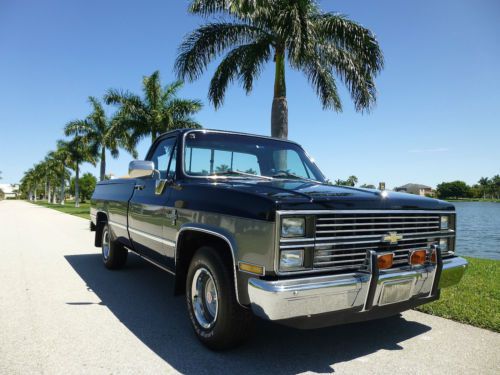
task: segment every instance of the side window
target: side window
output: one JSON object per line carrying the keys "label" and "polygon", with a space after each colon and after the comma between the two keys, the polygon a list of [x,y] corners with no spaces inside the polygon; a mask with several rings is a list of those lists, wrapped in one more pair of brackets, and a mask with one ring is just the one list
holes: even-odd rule
{"label": "side window", "polygon": [[[159,171],[161,179],[165,179],[168,177],[173,178],[175,175],[175,169],[176,165],[175,161],[176,157],[175,153],[176,145],[176,138],[167,138],[159,143],[156,148],[151,158],[155,165],[155,169]],[[169,162],[170,164],[170,170],[169,167]]]}

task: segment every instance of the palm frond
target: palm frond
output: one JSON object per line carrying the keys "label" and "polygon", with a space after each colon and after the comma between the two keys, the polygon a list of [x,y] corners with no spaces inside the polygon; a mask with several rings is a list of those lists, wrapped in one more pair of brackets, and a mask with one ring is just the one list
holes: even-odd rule
{"label": "palm frond", "polygon": [[270,59],[271,55],[271,47],[272,39],[267,36],[258,40],[254,43],[242,45],[229,52],[219,65],[210,83],[209,92],[208,96],[216,109],[223,104],[226,90],[229,84],[233,82],[236,78],[240,79],[247,94],[253,89],[253,80],[258,78],[264,63]]}
{"label": "palm frond", "polygon": [[326,13],[314,16],[314,20],[316,27],[316,32],[319,38],[325,43],[333,44],[338,48],[348,51],[355,54],[362,65],[365,66],[371,75],[375,76],[383,69],[384,63],[383,55],[375,35],[368,29],[349,19],[343,15],[332,13]]}
{"label": "palm frond", "polygon": [[193,81],[199,78],[210,62],[227,49],[233,47],[249,43],[266,34],[264,29],[244,23],[210,23],[199,28],[186,36],[179,48],[179,54],[175,63],[175,71],[180,79],[186,79]]}

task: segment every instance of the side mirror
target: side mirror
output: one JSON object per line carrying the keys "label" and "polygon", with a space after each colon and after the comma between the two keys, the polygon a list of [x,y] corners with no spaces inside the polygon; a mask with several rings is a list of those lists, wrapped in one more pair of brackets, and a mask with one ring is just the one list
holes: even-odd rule
{"label": "side mirror", "polygon": [[155,168],[153,161],[135,160],[130,162],[129,167],[129,171],[128,173],[131,178],[149,177],[153,175]]}

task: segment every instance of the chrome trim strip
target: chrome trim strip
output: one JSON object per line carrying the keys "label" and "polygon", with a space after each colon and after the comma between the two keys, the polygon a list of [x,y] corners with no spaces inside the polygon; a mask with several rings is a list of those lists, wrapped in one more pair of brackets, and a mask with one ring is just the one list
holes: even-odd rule
{"label": "chrome trim strip", "polygon": [[365,214],[380,213],[384,213],[389,215],[396,213],[424,213],[432,215],[433,214],[455,214],[457,211],[443,211],[421,210],[290,210],[288,211],[281,210],[277,211],[280,215],[293,215],[302,214],[306,215],[308,214],[312,215],[325,214],[333,214],[346,213],[357,214],[361,213]]}
{"label": "chrome trim strip", "polygon": [[[406,221],[392,222],[377,222],[373,223],[369,222],[365,223],[352,223],[330,224],[317,224],[316,227],[327,228],[325,227],[329,227],[362,226],[381,226],[389,224],[400,224],[404,225],[425,224],[435,224],[430,227],[439,227],[439,220],[432,221],[430,220],[428,221],[422,221],[412,222]],[[355,220],[358,218],[354,218],[351,220]],[[386,219],[393,219],[391,218],[383,218]],[[349,220],[347,219],[340,219],[343,220]],[[412,228],[405,228],[408,229],[414,229]]]}
{"label": "chrome trim strip", "polygon": [[[425,232],[411,233],[399,232],[397,233],[404,236],[404,238],[399,240],[397,242],[401,241],[418,239],[420,238],[415,237],[409,237],[412,236],[440,236],[454,235],[454,232],[447,232],[436,231],[432,232]],[[366,238],[375,238],[375,239],[379,238],[379,241],[371,241],[374,242],[384,242],[381,238],[383,234],[367,235],[343,236],[329,237],[316,237],[316,241],[326,240],[343,239]]]}
{"label": "chrome trim strip", "polygon": [[[397,218],[398,219],[434,219],[430,221],[435,221],[439,223],[439,218],[436,218],[432,216],[403,216],[391,217],[383,216],[380,216],[376,217],[349,217],[327,218],[323,218],[321,217],[316,220],[320,221],[324,221],[343,220],[366,220],[371,219],[389,219],[387,218],[393,219]],[[340,224],[319,224],[319,226],[328,225],[342,225]],[[353,212],[351,211],[351,213],[355,213]],[[437,213],[436,215],[433,216],[437,216]]]}
{"label": "chrome trim strip", "polygon": [[[402,228],[404,227],[389,228],[385,228],[353,229],[329,230],[318,230],[315,232],[321,234],[328,233],[342,233],[349,232],[347,233],[368,232],[374,232],[378,231],[385,232],[393,231],[410,230],[429,229],[440,228],[436,225],[435,226],[415,227],[410,227]],[[398,233],[404,235],[404,232]],[[413,233],[408,233],[409,236]],[[350,226],[355,226],[355,224],[353,225],[351,224]],[[372,236],[379,235],[380,234],[376,234]],[[385,222],[384,225],[388,225]],[[394,224],[400,224],[399,222]],[[414,234],[420,234],[420,232]],[[400,223],[403,224],[405,223]]]}
{"label": "chrome trim strip", "polygon": [[234,282],[236,301],[243,307],[247,308],[240,303],[238,289],[237,271],[237,267],[235,258],[234,249],[230,241],[227,237],[220,233],[203,228],[192,226],[184,226],[177,232],[175,248],[174,254],[175,264],[177,264],[177,246],[180,234],[185,231],[188,230],[198,231],[216,236],[224,240],[229,246],[233,261],[233,266]]}
{"label": "chrome trim strip", "polygon": [[134,233],[149,239],[166,245],[171,247],[175,247],[176,243],[173,241],[167,240],[151,234],[129,227],[128,230],[132,233]]}
{"label": "chrome trim strip", "polygon": [[175,276],[175,272],[167,268],[153,260],[149,258],[144,256],[130,248],[125,246],[126,249],[132,252],[141,258],[156,266],[161,269]]}
{"label": "chrome trim strip", "polygon": [[108,220],[108,224],[112,224],[110,225],[115,226],[126,231],[127,229],[127,227],[123,225],[110,220]]}

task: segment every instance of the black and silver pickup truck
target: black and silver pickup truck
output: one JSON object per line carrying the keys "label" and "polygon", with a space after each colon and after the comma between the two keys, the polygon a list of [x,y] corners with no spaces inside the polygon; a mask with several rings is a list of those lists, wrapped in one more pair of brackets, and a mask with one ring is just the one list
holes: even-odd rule
{"label": "black and silver pickup truck", "polygon": [[174,276],[176,294],[185,295],[189,317],[199,339],[210,348],[222,349],[234,346],[249,334],[254,316],[299,328],[312,328],[386,317],[439,298],[440,289],[459,282],[467,266],[467,261],[454,255],[456,214],[452,203],[401,193],[330,185],[314,162],[298,144],[285,140],[231,132],[185,129],[162,134],[152,145],[144,161],[131,161],[128,177],[98,183],[91,201],[91,230],[95,231],[95,246],[101,247],[104,265],[111,269],[123,268],[130,250]]}

